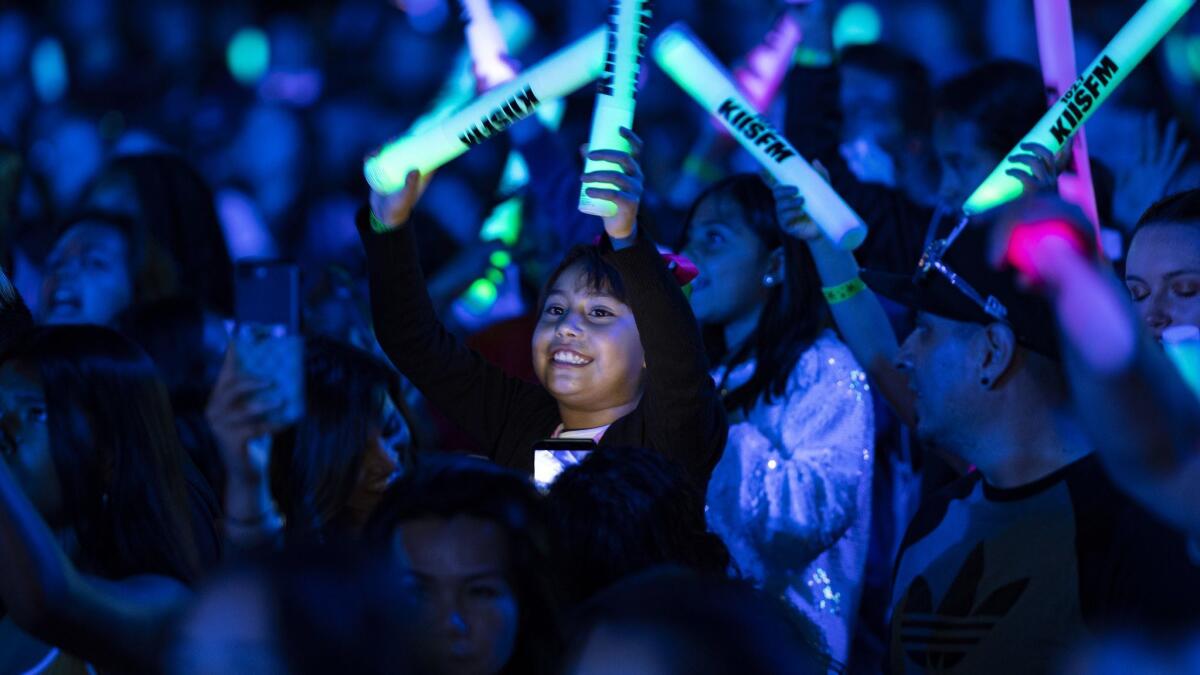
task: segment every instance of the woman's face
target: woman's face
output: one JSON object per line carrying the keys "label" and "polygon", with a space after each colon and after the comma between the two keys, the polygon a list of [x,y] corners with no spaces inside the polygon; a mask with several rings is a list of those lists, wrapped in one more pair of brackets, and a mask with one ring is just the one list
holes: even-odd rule
{"label": "woman's face", "polygon": [[692,282],[691,304],[698,321],[703,324],[723,326],[759,313],[768,296],[768,290],[763,283],[764,274],[768,271],[770,252],[746,222],[740,208],[715,194],[699,204],[688,229],[685,253],[697,266],[700,275]]}
{"label": "woman's face", "polygon": [[948,207],[959,208],[977,187],[981,185],[1002,158],[981,144],[979,127],[973,122],[946,115],[940,115],[933,126],[933,144],[941,170],[941,178],[939,188],[939,200]]}
{"label": "woman's face", "polygon": [[401,451],[412,444],[411,434],[407,423],[389,395],[381,389],[379,411],[369,427],[365,454],[359,471],[358,480],[348,502],[348,507],[358,525],[365,524],[386,489],[403,474],[404,467],[401,463]]}
{"label": "woman's face", "polygon": [[598,293],[589,288],[581,266],[573,264],[561,273],[548,294],[533,336],[532,356],[535,373],[541,383],[559,403],[584,411],[600,411],[628,405],[640,396],[644,354],[632,309],[607,293]]}
{"label": "woman's face", "polygon": [[0,453],[26,495],[52,528],[62,525],[62,495],[56,468],[53,461],[47,424],[47,407],[40,377],[34,369],[24,364],[9,362],[0,367]]}
{"label": "woman's face", "polygon": [[429,517],[404,522],[397,530],[396,547],[404,568],[405,580],[415,593],[423,613],[422,622],[429,630],[430,657],[439,673],[450,675],[489,675],[499,672],[511,658],[515,650],[519,618],[519,601],[509,579],[509,551],[503,530],[493,522],[466,516],[449,518]]}
{"label": "woman's face", "polygon": [[107,325],[132,303],[134,291],[129,271],[127,243],[123,235],[114,228],[98,223],[83,222],[73,227],[59,239],[46,261],[46,275],[43,281],[40,305],[43,323],[51,324],[86,323]]}
{"label": "woman's face", "polygon": [[1171,326],[1188,325],[1200,326],[1200,223],[1169,223],[1140,229],[1130,244],[1126,268],[1126,284],[1138,314],[1157,338],[1161,338],[1163,331]]}

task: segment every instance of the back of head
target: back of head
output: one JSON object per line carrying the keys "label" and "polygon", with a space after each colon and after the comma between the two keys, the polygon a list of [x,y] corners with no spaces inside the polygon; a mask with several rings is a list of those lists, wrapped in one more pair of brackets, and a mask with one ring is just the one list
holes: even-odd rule
{"label": "back of head", "polygon": [[197,299],[176,297],[133,307],[120,318],[120,331],[136,342],[154,361],[167,387],[177,412],[188,410],[203,410],[216,379],[222,360],[225,345],[206,340],[208,324],[204,308]]}
{"label": "back of head", "polygon": [[938,115],[975,123],[979,131],[979,142],[987,149],[999,156],[1009,152],[1037,122],[1047,110],[1047,101],[1041,75],[1037,69],[1025,63],[1009,60],[996,60],[977,67],[943,85],[936,94],[936,107]]}
{"label": "back of head", "polygon": [[675,564],[714,576],[724,576],[730,563],[730,554],[721,539],[707,530],[703,496],[679,467],[660,454],[646,449],[599,447],[580,463],[565,470],[552,485],[546,504],[556,564],[568,601],[579,602],[621,578],[657,565]]}
{"label": "back of head", "polygon": [[564,672],[585,675],[602,663],[610,667],[602,672],[634,672],[649,675],[714,675],[740,672],[773,675],[801,675],[827,672],[812,649],[804,643],[802,633],[780,604],[741,582],[702,576],[687,570],[660,568],[622,581],[599,595],[586,606],[574,623]]}
{"label": "back of head", "polygon": [[179,267],[181,288],[193,294],[211,308],[225,314],[231,313],[233,306],[233,269],[215,206],[213,193],[200,173],[178,154],[158,152],[117,157],[105,168],[104,175],[128,177],[137,196],[137,219],[169,252]]}
{"label": "back of head", "polygon": [[1152,205],[1143,213],[1136,224],[1135,231],[1150,226],[1168,224],[1185,224],[1200,225],[1200,187],[1173,194],[1163,198]]}
{"label": "back of head", "polygon": [[[290,533],[303,537],[333,534],[332,529],[342,525],[348,501],[358,482],[366,451],[369,431],[382,411],[383,394],[397,395],[399,384],[397,376],[386,363],[371,354],[329,338],[311,337],[305,340],[305,386],[306,412],[293,431],[277,437],[271,458],[270,477],[272,491],[287,519]],[[411,455],[407,454],[399,459],[402,467],[412,463]]]}
{"label": "back of head", "polygon": [[900,115],[906,131],[910,134],[926,136],[930,133],[933,115],[932,110],[933,93],[928,71],[922,63],[899,48],[882,43],[847,46],[841,53],[842,67],[856,67],[883,77],[892,82],[895,87],[900,106]]}
{"label": "back of head", "polygon": [[80,545],[82,567],[91,573],[117,578],[138,574],[162,574],[190,582],[199,575],[213,548],[214,525],[201,506],[211,496],[196,493],[207,489],[194,473],[176,435],[166,390],[152,362],[136,345],[112,330],[92,325],[64,325],[38,328],[6,353],[5,362],[20,362],[34,368],[40,376],[46,399],[50,449],[60,482],[64,510]]}

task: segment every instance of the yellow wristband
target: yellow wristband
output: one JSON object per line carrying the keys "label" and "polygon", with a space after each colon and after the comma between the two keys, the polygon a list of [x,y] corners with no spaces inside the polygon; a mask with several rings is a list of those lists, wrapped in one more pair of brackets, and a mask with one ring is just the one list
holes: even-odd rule
{"label": "yellow wristband", "polygon": [[827,302],[831,305],[847,301],[866,289],[866,285],[858,276],[847,281],[832,287],[823,287],[822,292]]}

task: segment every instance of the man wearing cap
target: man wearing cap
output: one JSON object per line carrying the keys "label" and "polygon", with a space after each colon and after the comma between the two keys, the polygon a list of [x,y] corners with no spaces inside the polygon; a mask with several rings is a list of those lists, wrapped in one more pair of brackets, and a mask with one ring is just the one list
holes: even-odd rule
{"label": "man wearing cap", "polygon": [[[1189,563],[1183,538],[1117,491],[1075,429],[1050,306],[1042,298],[1017,290],[1012,271],[996,271],[988,264],[986,232],[979,226],[963,227],[931,246],[914,276],[863,273],[861,282],[851,259],[808,231],[795,210],[797,200],[779,193],[781,223],[810,243],[840,329],[859,360],[880,380],[898,374],[907,380],[907,389],[881,387],[899,412],[913,423],[922,442],[960,458],[974,467],[969,473],[923,504],[910,524],[897,558],[892,595],[889,664],[893,673],[950,672],[1047,672],[1061,667],[1061,659],[1087,637],[1117,627],[1177,627],[1197,619],[1200,571]],[[873,294],[866,287],[918,310],[917,329],[897,348]],[[894,365],[890,375],[882,357],[889,355]]]}

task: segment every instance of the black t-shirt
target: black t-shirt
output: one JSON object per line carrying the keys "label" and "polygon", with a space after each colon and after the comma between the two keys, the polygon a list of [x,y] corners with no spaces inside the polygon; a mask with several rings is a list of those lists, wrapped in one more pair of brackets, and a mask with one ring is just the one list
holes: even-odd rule
{"label": "black t-shirt", "polygon": [[1030,485],[1006,490],[987,485],[975,471],[925,503],[910,525],[898,558],[892,596],[889,662],[893,673],[953,672],[970,673],[1034,673],[1055,671],[1061,666],[1060,659],[1082,639],[1107,630],[1134,627],[1144,630],[1194,625],[1200,613],[1200,569],[1188,558],[1185,538],[1144,511],[1113,486],[1095,456],[1087,456]]}

